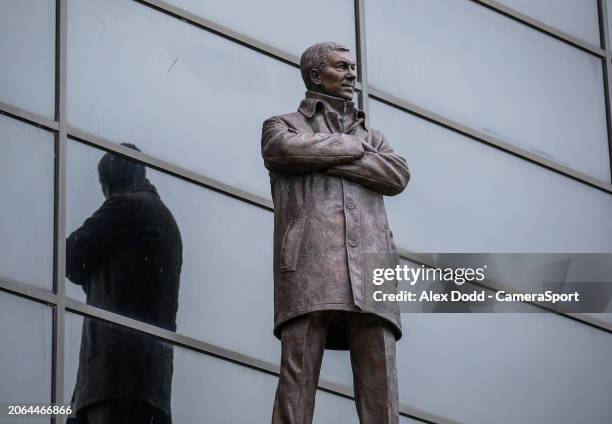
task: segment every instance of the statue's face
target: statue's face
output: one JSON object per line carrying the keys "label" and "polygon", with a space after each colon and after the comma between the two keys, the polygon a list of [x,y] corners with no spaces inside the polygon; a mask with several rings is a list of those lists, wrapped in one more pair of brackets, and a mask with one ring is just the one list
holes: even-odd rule
{"label": "statue's face", "polygon": [[355,69],[355,62],[350,52],[346,52],[332,51],[327,57],[327,63],[321,70],[313,69],[311,72],[311,78],[315,84],[316,90],[325,94],[341,98],[348,100],[352,99],[354,93],[356,76]]}

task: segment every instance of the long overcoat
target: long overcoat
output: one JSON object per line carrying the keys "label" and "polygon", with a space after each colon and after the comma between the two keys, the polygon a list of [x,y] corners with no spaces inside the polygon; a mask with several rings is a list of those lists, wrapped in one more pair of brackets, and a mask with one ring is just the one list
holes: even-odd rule
{"label": "long overcoat", "polygon": [[[364,126],[364,113],[355,109],[354,114],[357,125],[345,129],[332,105],[350,112],[354,103],[308,91],[297,112],[269,118],[264,122],[261,143],[264,164],[269,171],[274,207],[274,333],[279,339],[282,325],[293,318],[315,311],[338,310],[372,313],[386,319],[399,340],[401,333],[398,303],[375,301],[373,292],[393,293],[397,292],[397,280],[378,286],[373,284],[374,269],[394,268],[400,259],[387,220],[383,196],[397,195],[404,190],[410,176],[405,160],[394,152],[381,132]],[[327,339],[326,347],[332,349],[347,349],[347,341],[336,335]]]}
{"label": "long overcoat", "polygon": [[[176,327],[180,273],[182,264],[182,242],[178,227],[171,213],[160,199],[154,187],[146,179],[144,184],[129,191],[110,196],[97,211],[66,239],[66,274],[71,281],[82,286],[87,296],[86,300],[88,304],[173,331]],[[171,392],[173,368],[173,352],[171,346],[152,337],[92,318],[84,318],[77,378],[73,400],[78,410],[96,402],[112,399],[129,399],[148,403],[170,415]]]}

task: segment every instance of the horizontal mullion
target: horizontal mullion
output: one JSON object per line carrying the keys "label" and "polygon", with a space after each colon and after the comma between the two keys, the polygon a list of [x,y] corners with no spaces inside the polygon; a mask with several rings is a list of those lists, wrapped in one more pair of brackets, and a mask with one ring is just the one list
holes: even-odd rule
{"label": "horizontal mullion", "polygon": [[57,305],[58,301],[57,295],[44,289],[2,277],[0,279],[0,290],[41,303],[45,303],[51,305]]}
{"label": "horizontal mullion", "polygon": [[534,18],[493,0],[470,0],[483,6],[539,31],[544,33],[572,46],[599,57],[605,58],[606,54],[605,49],[576,37]]}
{"label": "horizontal mullion", "polygon": [[0,101],[0,113],[8,116],[36,126],[43,129],[56,132],[59,131],[59,124],[57,121],[51,120],[39,115]]}
{"label": "horizontal mullion", "polygon": [[238,199],[267,210],[272,211],[273,207],[272,201],[260,196],[256,195],[219,181],[213,178],[197,173],[144,153],[137,151],[69,126],[68,131],[68,137],[95,147],[114,152],[142,163],[149,167],[187,181]]}
{"label": "horizontal mullion", "polygon": [[489,135],[476,130],[421,107],[398,98],[380,90],[370,87],[369,92],[370,97],[402,111],[412,114],[483,143],[501,150],[505,152],[521,158],[575,180],[610,194],[612,194],[612,185],[583,173],[570,168],[531,152]]}
{"label": "horizontal mullion", "polygon": [[[162,340],[184,348],[275,376],[279,376],[280,371],[279,365],[252,357],[248,355],[199,340],[117,314],[94,307],[73,299],[67,298],[65,304],[67,311],[98,319],[150,335]],[[400,405],[400,414],[426,423],[439,424],[460,424],[455,421],[449,420],[411,406]],[[318,389],[348,399],[354,399],[353,389],[348,386],[324,380],[319,380]]]}

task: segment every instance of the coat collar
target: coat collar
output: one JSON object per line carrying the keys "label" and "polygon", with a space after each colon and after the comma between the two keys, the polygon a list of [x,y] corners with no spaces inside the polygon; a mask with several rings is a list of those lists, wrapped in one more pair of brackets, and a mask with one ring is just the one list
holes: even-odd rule
{"label": "coat collar", "polygon": [[361,110],[357,108],[354,102],[316,92],[312,91],[307,91],[304,98],[299,105],[298,111],[308,118],[312,118],[319,106],[322,111],[326,109],[333,110],[344,110],[348,111],[352,109],[356,111],[356,118],[363,118],[362,127],[367,130],[365,122],[365,113]]}

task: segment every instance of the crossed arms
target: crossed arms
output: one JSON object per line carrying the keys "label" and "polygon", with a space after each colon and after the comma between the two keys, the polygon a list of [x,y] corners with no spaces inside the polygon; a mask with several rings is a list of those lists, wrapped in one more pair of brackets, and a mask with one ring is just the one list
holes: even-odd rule
{"label": "crossed arms", "polygon": [[404,189],[409,180],[410,176],[405,160],[394,152],[381,134],[379,138],[373,137],[372,144],[354,135],[339,133],[306,133],[290,127],[280,118],[270,118],[264,122],[262,136],[262,154],[266,168],[281,173],[296,173],[325,172],[330,175],[348,179],[379,193],[390,196],[398,194]]}

